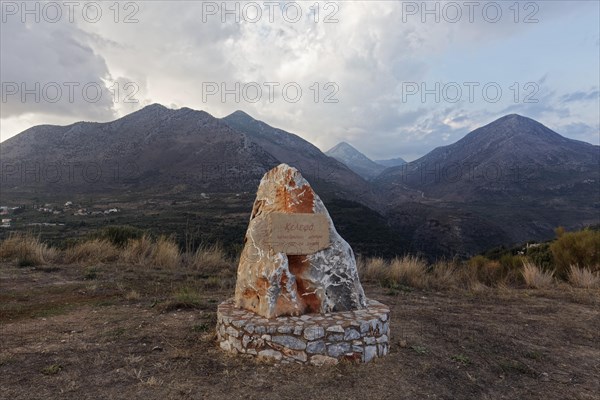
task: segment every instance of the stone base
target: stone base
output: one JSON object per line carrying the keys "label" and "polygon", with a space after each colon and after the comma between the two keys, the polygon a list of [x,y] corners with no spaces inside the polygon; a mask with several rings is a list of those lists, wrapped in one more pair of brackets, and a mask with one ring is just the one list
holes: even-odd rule
{"label": "stone base", "polygon": [[356,362],[368,362],[377,357],[385,356],[389,348],[389,308],[375,300],[367,300],[367,308],[353,311],[318,314],[308,314],[297,317],[291,316],[267,319],[251,311],[236,308],[233,299],[229,299],[219,305],[217,313],[217,333],[220,347],[228,352],[251,355],[270,359],[280,363],[297,363],[318,365],[335,364],[344,359]]}

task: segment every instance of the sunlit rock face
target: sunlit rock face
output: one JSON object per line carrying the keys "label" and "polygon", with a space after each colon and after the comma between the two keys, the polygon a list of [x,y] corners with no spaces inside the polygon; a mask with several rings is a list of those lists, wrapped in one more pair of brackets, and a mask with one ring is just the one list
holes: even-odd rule
{"label": "sunlit rock face", "polygon": [[[299,315],[309,313],[324,313],[336,311],[347,311],[366,307],[366,300],[358,275],[354,253],[349,245],[337,232],[323,202],[297,170],[285,164],[281,164],[265,174],[260,183],[245,238],[245,243],[238,268],[235,301],[237,307],[246,309],[268,318],[286,315]],[[290,252],[274,251],[272,243],[273,214],[324,214],[324,231],[328,233],[329,245],[311,254],[290,255]]]}

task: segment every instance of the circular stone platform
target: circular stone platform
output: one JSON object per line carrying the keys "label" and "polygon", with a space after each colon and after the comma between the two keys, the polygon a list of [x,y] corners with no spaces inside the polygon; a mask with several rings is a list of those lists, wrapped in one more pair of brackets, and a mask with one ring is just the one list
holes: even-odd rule
{"label": "circular stone platform", "polygon": [[219,305],[217,313],[217,333],[220,347],[226,351],[268,358],[280,363],[288,363],[292,362],[317,365],[334,364],[343,359],[358,362],[368,362],[377,357],[385,356],[388,352],[389,332],[389,308],[374,300],[367,300],[367,308],[353,311],[280,317],[268,319],[248,310],[236,308],[233,299],[229,299]]}

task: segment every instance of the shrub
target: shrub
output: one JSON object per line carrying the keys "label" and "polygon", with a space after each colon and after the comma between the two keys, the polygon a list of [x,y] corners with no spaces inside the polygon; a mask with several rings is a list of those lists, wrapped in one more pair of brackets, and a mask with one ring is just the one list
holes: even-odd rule
{"label": "shrub", "polygon": [[525,256],[510,254],[506,254],[500,258],[499,262],[500,262],[501,269],[497,278],[498,281],[502,281],[504,283],[508,283],[515,284],[523,281],[522,268],[525,262],[529,262]]}
{"label": "shrub", "polygon": [[495,286],[500,282],[506,280],[508,275],[509,269],[502,266],[501,262],[494,260],[490,260],[476,271],[476,275],[477,281],[487,286]]}
{"label": "shrub", "polygon": [[470,258],[468,262],[469,266],[479,269],[485,266],[489,261],[489,259],[482,255],[477,255],[471,258]]}
{"label": "shrub", "polygon": [[482,284],[490,287],[493,286],[504,285],[508,283],[517,283],[522,279],[521,272],[521,267],[525,257],[509,253],[505,250],[498,250],[494,256],[499,258],[491,259],[481,255],[474,256],[467,263],[467,269],[472,277],[465,282],[470,286],[479,286]]}
{"label": "shrub", "polygon": [[106,240],[96,239],[86,241],[76,244],[65,251],[65,262],[70,263],[95,264],[109,262],[117,260],[119,257],[119,250],[110,242]]}
{"label": "shrub", "polygon": [[539,266],[545,270],[552,270],[554,267],[554,261],[552,253],[550,250],[550,243],[541,243],[534,246],[532,246],[526,249],[526,253],[527,259],[531,261],[534,264]]}
{"label": "shrub", "polygon": [[485,286],[491,287],[506,283],[507,280],[512,280],[513,272],[513,266],[515,257],[509,254],[505,254],[500,258],[504,260],[504,265],[499,260],[493,260],[483,256],[475,256],[468,261],[467,266],[456,271],[460,274],[459,281],[463,282],[470,289],[481,289]]}
{"label": "shrub", "polygon": [[84,279],[87,280],[93,280],[97,278],[98,276],[98,272],[97,268],[93,267],[88,267],[84,272]]}
{"label": "shrub", "polygon": [[586,267],[593,272],[600,271],[600,231],[588,230],[584,230],[576,232],[567,232],[563,233],[550,245],[550,249],[553,255],[557,275],[563,278],[568,278],[569,269],[572,264],[582,268]]}
{"label": "shrub", "polygon": [[0,259],[11,260],[15,260],[17,264],[22,267],[38,265],[51,262],[57,259],[58,252],[54,249],[49,247],[45,244],[40,242],[38,237],[33,236],[32,234],[14,233],[0,243]]}
{"label": "shrub", "polygon": [[529,262],[524,262],[523,266],[522,275],[526,285],[531,288],[541,289],[546,288],[552,285],[554,279],[553,276],[553,272],[544,271],[536,265]]}
{"label": "shrub", "polygon": [[568,275],[568,280],[573,286],[583,288],[593,288],[600,287],[600,273],[596,272],[595,273],[585,268],[581,268],[571,264]]}
{"label": "shrub", "polygon": [[506,255],[501,256],[499,262],[505,273],[514,270],[519,270],[523,264],[524,258],[518,255],[508,254],[504,254]]}

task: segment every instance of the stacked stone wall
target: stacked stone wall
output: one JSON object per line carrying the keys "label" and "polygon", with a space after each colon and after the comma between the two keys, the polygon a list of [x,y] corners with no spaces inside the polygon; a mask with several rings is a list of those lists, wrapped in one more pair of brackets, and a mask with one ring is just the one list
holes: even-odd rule
{"label": "stacked stone wall", "polygon": [[217,319],[217,333],[220,347],[228,352],[244,354],[267,358],[280,363],[297,363],[319,365],[336,363],[343,359],[358,362],[368,362],[377,357],[383,357],[388,353],[390,332],[389,325],[389,310],[385,305],[369,299],[367,308],[353,311],[280,317],[267,319],[251,311],[235,308],[233,298],[222,303],[218,308]]}

